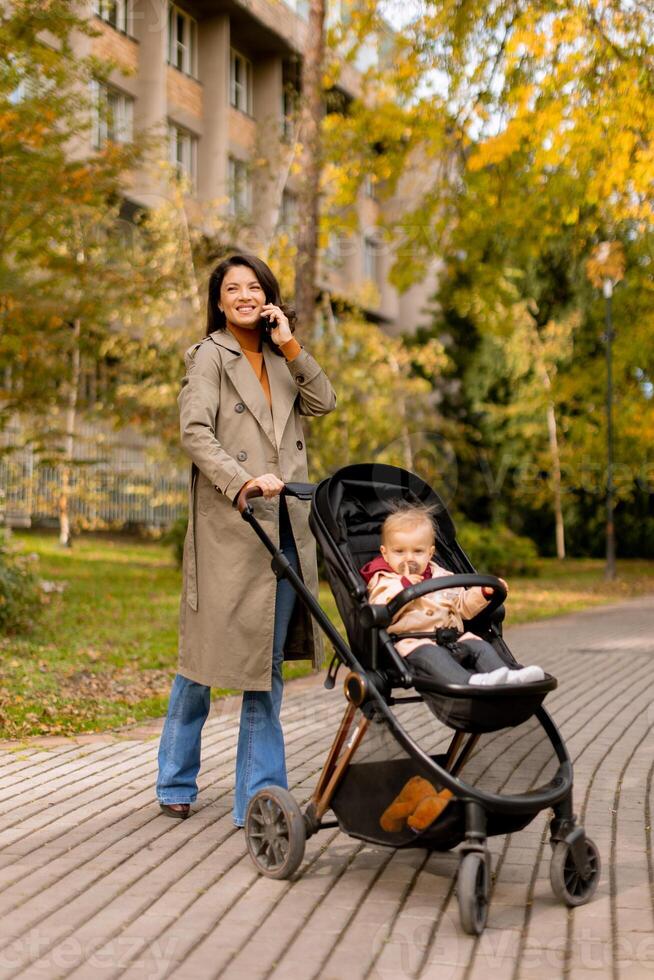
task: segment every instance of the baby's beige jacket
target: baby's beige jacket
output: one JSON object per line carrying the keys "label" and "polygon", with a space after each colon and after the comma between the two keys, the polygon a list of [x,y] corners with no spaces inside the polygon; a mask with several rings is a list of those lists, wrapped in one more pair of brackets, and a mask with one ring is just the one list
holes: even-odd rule
{"label": "baby's beige jacket", "polygon": [[[432,631],[444,627],[455,628],[462,632],[464,628],[463,620],[469,620],[482,611],[489,601],[479,587],[471,588],[454,587],[429,594],[412,601],[400,611],[389,628],[390,633],[410,631]],[[376,604],[386,604],[404,588],[401,575],[392,571],[380,570],[373,575],[368,584],[369,602]],[[395,647],[403,657],[429,640],[416,638],[406,638],[398,641]],[[434,578],[448,576],[453,573],[430,561],[430,570]]]}

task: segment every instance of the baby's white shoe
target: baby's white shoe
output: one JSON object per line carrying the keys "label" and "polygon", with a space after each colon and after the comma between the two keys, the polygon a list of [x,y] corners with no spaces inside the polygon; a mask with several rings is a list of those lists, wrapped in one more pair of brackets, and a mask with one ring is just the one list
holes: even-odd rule
{"label": "baby's white shoe", "polygon": [[506,683],[517,683],[524,684],[543,680],[545,676],[543,669],[535,665],[532,665],[515,670],[510,670]]}
{"label": "baby's white shoe", "polygon": [[468,678],[468,683],[473,686],[497,686],[507,683],[507,679],[510,672],[508,667],[500,667],[490,672],[473,674]]}

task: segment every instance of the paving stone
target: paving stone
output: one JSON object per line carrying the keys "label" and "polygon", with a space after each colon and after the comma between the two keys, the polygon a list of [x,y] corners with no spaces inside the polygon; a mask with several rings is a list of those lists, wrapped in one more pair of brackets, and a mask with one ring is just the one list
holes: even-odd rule
{"label": "paving stone", "polygon": [[[647,873],[645,787],[654,763],[654,740],[645,733],[653,714],[652,656],[642,653],[621,661],[610,651],[610,636],[654,637],[654,597],[644,597],[632,602],[508,630],[509,644],[520,660],[543,663],[561,682],[547,703],[575,761],[575,806],[600,849],[605,869],[595,901],[572,912],[553,898],[549,882],[550,846],[540,844],[550,816],[542,813],[521,833],[489,840],[495,878],[488,927],[479,941],[462,933],[453,885],[459,861],[456,853],[426,855],[420,848],[396,851],[364,844],[332,829],[308,840],[306,860],[292,882],[259,878],[245,851],[245,837],[231,828],[234,759],[240,700],[228,697],[214,706],[204,732],[200,794],[192,820],[179,825],[161,818],[153,795],[159,722],[100,737],[48,740],[17,746],[0,746],[0,810],[4,811],[0,843],[0,976],[80,980],[103,978],[203,980],[222,974],[228,980],[269,976],[276,980],[354,980],[358,977],[430,980],[508,978],[602,977],[654,978],[654,917]],[[290,781],[298,802],[309,797],[343,711],[343,697],[325,693],[318,677],[288,684],[283,713]],[[508,755],[497,757],[492,778],[508,778],[507,787],[518,786]],[[417,714],[414,730],[440,744],[433,720]],[[609,651],[592,654],[596,681],[588,686],[589,656],[574,653],[594,645]],[[612,894],[609,862],[613,861],[616,890]]]}

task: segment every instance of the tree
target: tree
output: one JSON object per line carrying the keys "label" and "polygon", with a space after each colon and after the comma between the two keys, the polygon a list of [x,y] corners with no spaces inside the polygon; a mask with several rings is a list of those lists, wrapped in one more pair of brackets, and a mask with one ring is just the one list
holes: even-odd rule
{"label": "tree", "polygon": [[323,99],[322,79],[324,55],[325,0],[309,0],[308,41],[302,61],[302,95],[299,126],[301,145],[301,155],[300,160],[301,178],[298,196],[298,214],[297,247],[295,269],[295,303],[298,319],[307,338],[311,340],[315,315],[319,203],[318,199],[321,168],[321,122]]}
{"label": "tree", "polygon": [[[0,87],[0,296],[1,305],[0,364],[5,384],[0,403],[4,419],[21,415],[25,439],[60,470],[60,529],[62,543],[70,543],[69,501],[72,490],[77,419],[81,408],[114,423],[124,422],[140,399],[121,400],[120,392],[130,381],[143,383],[144,365],[150,363],[154,346],[160,366],[179,353],[181,329],[173,329],[170,315],[186,297],[194,297],[187,257],[179,247],[179,228],[170,204],[155,213],[125,220],[122,190],[131,171],[158,145],[144,133],[129,142],[106,141],[100,148],[84,155],[80,149],[91,130],[92,109],[91,81],[105,78],[110,66],[92,58],[75,59],[72,44],[73,32],[94,33],[88,22],[76,16],[67,2],[18,2],[2,12]],[[103,392],[89,405],[80,405],[80,385],[85,371],[97,370],[103,368]]]}
{"label": "tree", "polygon": [[327,328],[314,344],[317,358],[333,381],[337,395],[338,411],[316,423],[315,435],[310,429],[310,449],[312,468],[319,479],[350,462],[374,461],[410,467],[414,453],[425,449],[425,430],[433,430],[436,422],[430,398],[431,386],[420,373],[437,372],[445,362],[442,346],[432,339],[418,350],[409,351],[401,339],[389,338],[377,327],[354,315],[333,318],[326,315]]}
{"label": "tree", "polygon": [[[601,4],[563,0],[556,4],[448,0],[425,7],[416,22],[431,41],[428,58],[439,73],[441,92],[447,106],[446,156],[448,163],[414,212],[414,222],[433,232],[422,241],[412,240],[409,258],[395,265],[395,282],[402,284],[421,275],[421,258],[440,251],[445,261],[436,303],[434,333],[446,337],[449,354],[458,347],[455,332],[463,322],[476,338],[476,355],[462,379],[465,432],[492,453],[512,459],[508,466],[516,476],[532,462],[532,508],[542,505],[547,486],[555,516],[557,552],[563,554],[563,514],[584,491],[588,463],[602,458],[602,342],[601,309],[584,280],[584,264],[598,240],[609,237],[622,242],[628,253],[628,278],[616,295],[616,346],[618,455],[630,478],[622,481],[623,500],[635,491],[639,463],[649,452],[646,440],[652,424],[652,354],[645,334],[653,328],[650,195],[653,178],[654,80],[652,69],[654,13],[651,6],[609,0]],[[525,479],[518,479],[511,500],[526,499]],[[632,421],[641,418],[642,441]],[[639,309],[636,317],[625,314],[629,306]],[[621,308],[627,318],[620,329]]]}

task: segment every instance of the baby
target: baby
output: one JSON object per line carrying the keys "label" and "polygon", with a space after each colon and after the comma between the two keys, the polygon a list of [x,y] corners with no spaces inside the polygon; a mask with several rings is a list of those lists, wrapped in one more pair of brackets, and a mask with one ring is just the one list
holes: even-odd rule
{"label": "baby", "polygon": [[[485,608],[494,590],[489,587],[467,589],[456,587],[428,594],[411,602],[401,609],[388,629],[390,633],[450,631],[436,643],[417,638],[399,639],[396,644],[397,651],[407,659],[415,673],[432,677],[443,682],[479,686],[525,683],[544,679],[544,672],[540,667],[532,666],[510,670],[491,644],[470,632],[464,632],[463,621],[471,619]],[[367,584],[370,603],[385,604],[406,587],[426,579],[447,576],[453,574],[431,560],[435,554],[435,538],[430,507],[404,504],[387,517],[382,527],[380,555],[365,565],[360,571]]]}

